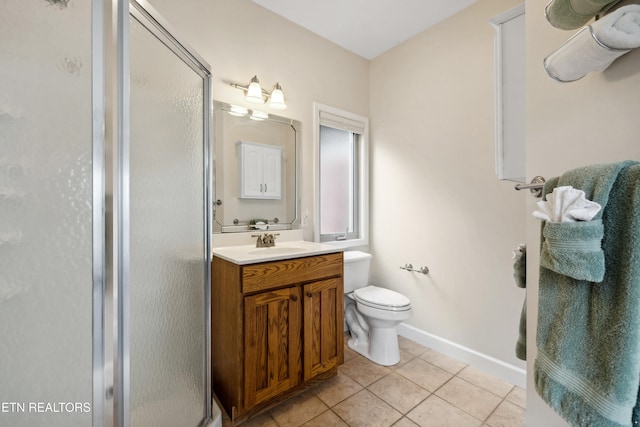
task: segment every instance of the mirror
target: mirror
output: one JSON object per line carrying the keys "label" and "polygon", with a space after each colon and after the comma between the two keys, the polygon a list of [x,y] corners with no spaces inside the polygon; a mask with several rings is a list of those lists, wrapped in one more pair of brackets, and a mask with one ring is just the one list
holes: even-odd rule
{"label": "mirror", "polygon": [[283,117],[272,115],[262,120],[250,119],[251,111],[244,115],[239,115],[235,110],[231,111],[231,104],[213,101],[214,123],[214,138],[213,162],[215,170],[213,175],[214,183],[214,233],[235,232],[243,232],[257,230],[285,230],[298,228],[297,216],[299,199],[298,194],[299,134],[300,122]]}

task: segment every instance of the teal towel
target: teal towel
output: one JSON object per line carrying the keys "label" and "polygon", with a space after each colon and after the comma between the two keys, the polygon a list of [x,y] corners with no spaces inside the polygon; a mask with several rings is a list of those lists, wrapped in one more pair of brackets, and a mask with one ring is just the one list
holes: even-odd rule
{"label": "teal towel", "polygon": [[521,360],[526,360],[526,309],[527,301],[525,296],[524,302],[521,310],[521,314],[519,324],[519,332],[518,339],[516,343],[516,357]]}
{"label": "teal towel", "polygon": [[514,251],[513,275],[516,285],[520,288],[526,288],[526,247],[524,244],[520,244]]}
{"label": "teal towel", "polygon": [[[540,265],[538,325],[536,341],[538,353],[534,366],[534,378],[536,389],[542,398],[571,425],[607,427],[631,426],[639,421],[640,409],[636,408],[640,386],[640,165],[633,161],[584,167],[565,173],[562,177],[549,180],[543,189],[546,195],[559,185],[571,185],[584,191],[589,199],[599,203],[604,207],[595,219],[596,223],[601,220],[604,232],[601,244],[605,263],[603,277],[600,282],[576,279]],[[543,224],[542,247],[545,239],[544,229],[550,224]],[[583,255],[578,249],[577,259]],[[569,258],[568,252],[562,255]]]}
{"label": "teal towel", "polygon": [[[515,257],[513,267],[514,271],[513,275],[515,280],[516,285],[520,288],[526,288],[526,248],[524,245],[520,245],[515,251],[514,249]],[[519,333],[515,348],[516,357],[522,360],[526,360],[526,294],[525,297],[521,312],[519,323]]]}
{"label": "teal towel", "polygon": [[545,14],[550,24],[554,27],[567,30],[580,28],[597,15],[608,10],[620,0],[553,0],[545,7]]}
{"label": "teal towel", "polygon": [[540,265],[557,273],[565,275],[578,280],[585,280],[593,282],[600,282],[604,279],[605,267],[604,253],[601,247],[601,242],[604,235],[604,227],[602,221],[594,219],[590,221],[568,222],[545,222],[543,229],[543,238],[540,259]]}

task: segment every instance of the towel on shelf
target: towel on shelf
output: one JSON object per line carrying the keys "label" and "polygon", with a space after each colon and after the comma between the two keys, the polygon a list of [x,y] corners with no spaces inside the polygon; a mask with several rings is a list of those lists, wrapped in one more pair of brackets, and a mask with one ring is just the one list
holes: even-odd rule
{"label": "towel on shelf", "polygon": [[607,47],[615,49],[631,49],[640,47],[640,5],[636,4],[632,4],[622,7],[605,16],[591,25],[598,40]]}
{"label": "towel on shelf", "polygon": [[569,82],[576,81],[592,71],[602,72],[611,65],[614,60],[633,49],[640,47],[640,5],[632,4],[620,8],[589,25],[584,27],[544,60],[544,68],[551,77],[561,82]]}
{"label": "towel on shelf", "polygon": [[[515,280],[516,285],[520,288],[526,288],[526,244],[519,244],[517,248],[513,250],[513,267],[514,271],[513,275]],[[519,322],[519,334],[515,349],[516,357],[522,360],[526,360],[526,293]]]}
{"label": "towel on shelf", "polygon": [[547,196],[555,186],[568,185],[584,190],[588,198],[599,203],[603,208],[592,221],[563,223],[543,222],[542,245],[546,241],[545,229],[551,225],[566,227],[570,230],[577,224],[587,224],[594,221],[603,223],[604,235],[602,242],[605,264],[604,278],[600,283],[576,279],[544,267],[540,267],[537,343],[537,356],[534,366],[535,388],[542,398],[571,425],[609,427],[629,426],[639,421],[640,411],[637,407],[640,384],[640,163],[628,161],[619,163],[595,165],[570,171],[545,183],[544,192]]}
{"label": "towel on shelf", "polygon": [[584,191],[576,189],[571,186],[561,186],[555,188],[551,194],[547,195],[546,199],[537,203],[538,208],[533,214],[536,218],[551,222],[564,222],[587,221],[591,220],[600,211],[601,207],[598,203],[586,199]]}
{"label": "towel on shelf", "polygon": [[567,30],[579,28],[584,25],[598,14],[603,13],[619,2],[619,0],[551,0],[545,8],[545,15],[549,23],[554,27]]}

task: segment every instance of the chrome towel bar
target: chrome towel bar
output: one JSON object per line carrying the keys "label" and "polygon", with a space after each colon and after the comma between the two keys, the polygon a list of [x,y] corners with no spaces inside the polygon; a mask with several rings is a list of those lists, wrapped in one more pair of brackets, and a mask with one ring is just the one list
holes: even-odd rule
{"label": "chrome towel bar", "polygon": [[514,189],[518,191],[520,190],[529,189],[533,196],[541,199],[542,195],[542,190],[544,186],[545,180],[543,176],[537,176],[532,179],[530,184],[519,184],[515,185]]}
{"label": "chrome towel bar", "polygon": [[420,269],[414,269],[411,263],[408,263],[403,266],[399,267],[402,269],[407,271],[416,272],[427,275],[428,273],[429,275],[429,268],[426,266],[421,266]]}

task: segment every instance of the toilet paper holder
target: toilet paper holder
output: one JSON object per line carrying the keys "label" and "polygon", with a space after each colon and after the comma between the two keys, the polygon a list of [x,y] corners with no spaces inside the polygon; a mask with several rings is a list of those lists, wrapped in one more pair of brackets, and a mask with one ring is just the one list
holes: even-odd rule
{"label": "toilet paper holder", "polygon": [[416,272],[427,275],[428,273],[429,275],[429,268],[426,266],[422,266],[418,269],[414,269],[413,265],[410,263],[406,263],[405,265],[400,267],[402,269],[407,271]]}

